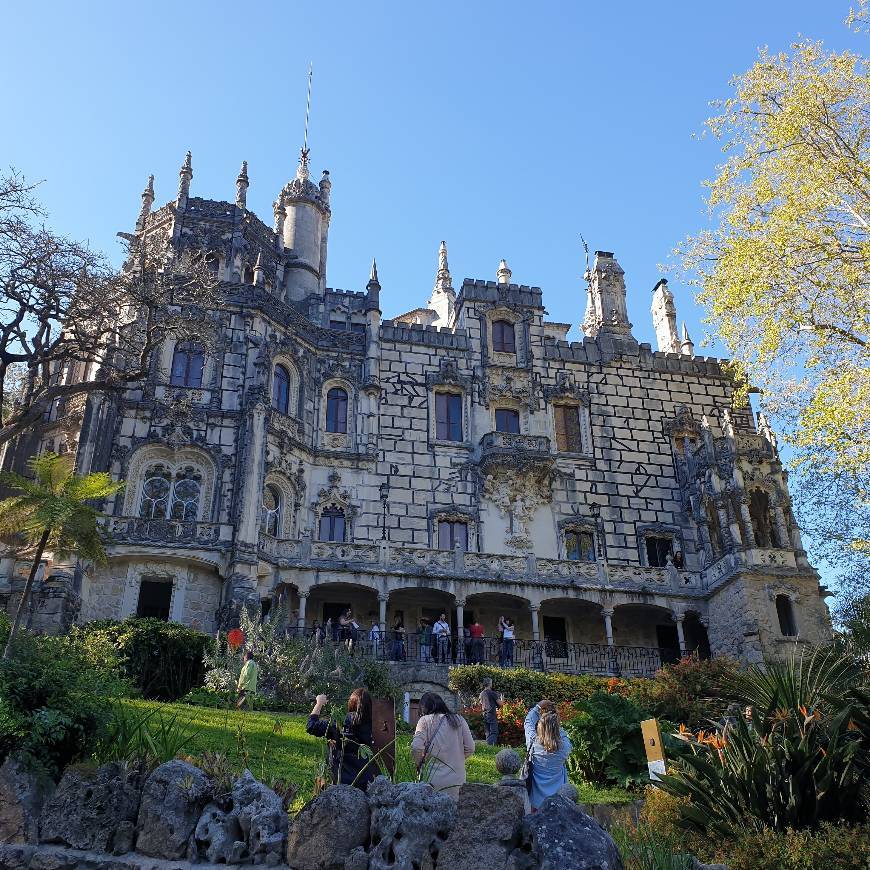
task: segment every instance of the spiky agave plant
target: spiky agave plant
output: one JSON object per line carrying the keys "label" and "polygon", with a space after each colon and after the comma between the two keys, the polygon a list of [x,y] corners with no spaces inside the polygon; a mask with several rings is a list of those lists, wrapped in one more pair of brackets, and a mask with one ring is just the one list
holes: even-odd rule
{"label": "spiky agave plant", "polygon": [[18,493],[0,502],[0,536],[14,536],[33,552],[33,560],[3,655],[8,658],[19,631],[20,626],[44,552],[49,549],[59,556],[76,553],[80,558],[105,565],[106,555],[98,524],[100,513],[91,503],[107,498],[123,488],[124,483],[113,481],[107,473],[101,472],[78,476],[74,472],[72,457],[46,453],[29,460],[29,466],[33,474],[32,479],[15,473],[7,472],[0,474],[0,483]]}

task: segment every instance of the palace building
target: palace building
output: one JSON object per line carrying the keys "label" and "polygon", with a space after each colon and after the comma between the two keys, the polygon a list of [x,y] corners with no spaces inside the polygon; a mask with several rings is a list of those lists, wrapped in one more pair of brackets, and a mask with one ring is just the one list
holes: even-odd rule
{"label": "palace building", "polygon": [[[442,241],[429,302],[389,321],[381,318],[381,289],[375,264],[363,291],[326,287],[332,182],[327,171],[315,184],[304,150],[295,175],[277,195],[271,227],[246,208],[247,164],[242,165],[233,202],[191,196],[192,157],[182,164],[176,198],[154,210],[153,178],[148,181],[132,240],[174,258],[191,251],[202,256],[220,285],[221,304],[198,316],[199,334],[170,338],[153,358],[148,379],[118,395],[79,396],[60,403],[39,429],[5,451],[4,468],[20,468],[36,449],[74,453],[79,474],[104,469],[128,484],[107,506],[110,562],[104,568],[49,560],[33,595],[28,621],[35,630],[61,630],[70,623],[143,614],[182,622],[210,633],[235,623],[242,607],[282,614],[292,627],[322,622],[351,607],[361,625],[390,627],[399,615],[408,630],[445,612],[453,630],[475,619],[494,637],[500,616],[513,618],[523,662],[552,669],[646,674],[681,651],[732,655],[750,663],[832,636],[825,591],[803,548],[775,438],[762,414],[731,406],[732,384],[718,359],[697,356],[686,330],[679,333],[673,295],[663,279],[651,291],[651,311],[659,348],[637,343],[627,309],[625,275],[614,254],[599,250],[585,276],[588,289],[582,342],[567,342],[568,324],[547,321],[540,287],[517,284],[503,259],[493,280],[466,279],[455,287]],[[28,566],[9,557],[0,562],[0,605],[13,609]]]}

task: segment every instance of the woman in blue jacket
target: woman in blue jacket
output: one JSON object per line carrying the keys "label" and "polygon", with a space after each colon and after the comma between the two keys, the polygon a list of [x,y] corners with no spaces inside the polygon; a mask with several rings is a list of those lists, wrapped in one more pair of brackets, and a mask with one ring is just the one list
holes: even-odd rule
{"label": "woman in blue jacket", "polygon": [[532,780],[530,794],[530,801],[533,812],[537,811],[544,799],[557,793],[561,787],[568,782],[566,761],[572,750],[572,745],[565,731],[561,728],[559,718],[553,702],[544,700],[530,710],[526,717],[524,724],[526,743],[532,766]]}

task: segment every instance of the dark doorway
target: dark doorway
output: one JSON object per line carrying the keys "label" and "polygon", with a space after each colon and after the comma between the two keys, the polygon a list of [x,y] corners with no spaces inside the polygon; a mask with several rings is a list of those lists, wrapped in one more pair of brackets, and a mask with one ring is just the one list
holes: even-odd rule
{"label": "dark doorway", "polygon": [[680,659],[680,652],[679,641],[676,626],[670,625],[656,625],[657,643],[659,648],[662,664],[674,663]]}
{"label": "dark doorway", "polygon": [[710,650],[709,641],[706,628],[700,621],[696,614],[692,613],[688,613],[685,618],[684,623],[684,632],[687,651],[696,655],[701,659],[710,659]]}
{"label": "dark doorway", "polygon": [[349,603],[337,603],[329,602],[323,604],[323,624],[325,628],[328,619],[332,619],[331,628],[331,634],[326,634],[329,639],[336,641],[340,638],[340,633],[339,618],[350,607]]}
{"label": "dark doorway", "polygon": [[563,617],[543,616],[542,621],[546,654],[550,657],[559,658],[563,658],[567,657],[567,634],[566,621]]}
{"label": "dark doorway", "polygon": [[169,620],[172,589],[172,582],[157,580],[141,580],[136,615],[141,618],[155,618],[165,621]]}

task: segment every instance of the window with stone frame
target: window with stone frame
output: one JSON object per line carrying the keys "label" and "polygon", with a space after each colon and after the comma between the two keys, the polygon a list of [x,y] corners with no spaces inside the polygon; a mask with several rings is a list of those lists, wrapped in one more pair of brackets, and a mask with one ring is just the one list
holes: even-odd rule
{"label": "window with stone frame", "polygon": [[518,410],[507,408],[497,408],[495,411],[495,425],[496,431],[509,434],[520,434],[520,415]]}
{"label": "window with stone frame", "polygon": [[282,498],[280,490],[272,484],[266,484],[264,488],[262,510],[262,520],[261,527],[263,532],[268,535],[275,537],[279,536],[281,526]]}
{"label": "window with stone frame", "polygon": [[169,519],[181,521],[197,521],[201,498],[202,474],[191,465],[173,472],[165,465],[156,463],[145,471],[139,510],[139,516],[146,519]]}
{"label": "window with stone frame", "polygon": [[435,391],[436,440],[461,442],[463,438],[463,395],[455,392]]}
{"label": "window with stone frame", "polygon": [[319,524],[319,541],[336,542],[346,542],[346,520],[345,513],[343,509],[334,505],[330,505],[321,512]]}
{"label": "window with stone frame", "polygon": [[200,388],[202,383],[205,353],[203,345],[195,341],[184,341],[177,344],[174,349],[171,367],[170,384],[176,386],[195,388]]}
{"label": "window with stone frame", "polygon": [[513,323],[507,320],[499,319],[492,322],[492,333],[493,351],[499,353],[503,353],[516,354],[515,330]]}
{"label": "window with stone frame", "polygon": [[778,594],[775,599],[775,605],[777,613],[780,630],[782,635],[788,637],[796,637],[798,632],[792,599],[787,594]]}
{"label": "window with stone frame", "polygon": [[649,535],[645,537],[645,548],[647,565],[651,567],[665,567],[667,564],[667,556],[673,557],[674,549],[674,542],[673,538],[659,535]]}
{"label": "window with stone frame", "polygon": [[136,618],[152,618],[164,621],[169,621],[173,585],[170,581],[155,579],[141,579],[136,610]]}
{"label": "window with stone frame", "polygon": [[272,406],[281,413],[287,415],[290,413],[290,374],[288,369],[283,365],[279,364],[274,367],[273,373],[272,390]]}
{"label": "window with stone frame", "polygon": [[583,451],[580,414],[581,410],[579,405],[569,404],[555,404],[554,409],[556,444],[558,452],[566,452],[579,453]]}
{"label": "window with stone frame", "polygon": [[461,520],[438,520],[438,548],[444,550],[453,550],[458,545],[463,551],[467,551],[468,547],[468,523]]}
{"label": "window with stone frame", "polygon": [[565,559],[573,561],[596,561],[595,541],[593,533],[588,530],[569,528],[564,531]]}
{"label": "window with stone frame", "polygon": [[333,387],[327,392],[326,432],[331,433],[347,434],[348,393],[340,387]]}

